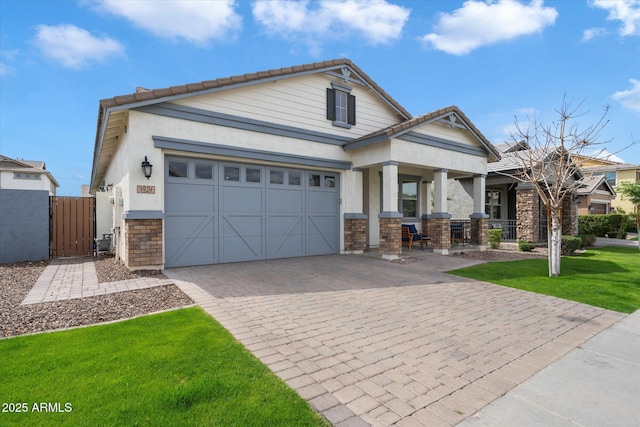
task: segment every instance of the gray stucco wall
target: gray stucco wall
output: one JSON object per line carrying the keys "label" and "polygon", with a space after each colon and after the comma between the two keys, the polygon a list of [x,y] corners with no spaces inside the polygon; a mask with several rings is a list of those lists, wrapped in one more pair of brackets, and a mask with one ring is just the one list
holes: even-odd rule
{"label": "gray stucco wall", "polygon": [[49,258],[49,191],[31,190],[20,190],[0,189],[0,263],[43,260]]}

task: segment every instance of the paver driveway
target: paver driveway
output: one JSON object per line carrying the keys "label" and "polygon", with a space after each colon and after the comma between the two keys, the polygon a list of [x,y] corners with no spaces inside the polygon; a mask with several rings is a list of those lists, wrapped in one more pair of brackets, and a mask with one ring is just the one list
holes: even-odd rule
{"label": "paver driveway", "polygon": [[432,254],[414,263],[397,264],[362,256],[337,255],[169,269],[165,273],[250,350],[335,425],[455,425],[606,327],[625,316],[582,304],[447,275],[441,272],[442,268],[451,268],[455,259]]}

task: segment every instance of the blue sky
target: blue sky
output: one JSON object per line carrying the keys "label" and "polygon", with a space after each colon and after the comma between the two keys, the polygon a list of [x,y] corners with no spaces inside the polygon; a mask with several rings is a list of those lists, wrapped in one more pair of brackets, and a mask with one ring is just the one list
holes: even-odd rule
{"label": "blue sky", "polygon": [[[456,104],[495,145],[508,140],[516,118],[524,122],[534,113],[544,124],[556,119],[565,94],[583,114],[576,123],[583,129],[595,123],[609,104],[608,123],[600,135],[601,148],[613,154],[640,138],[640,0],[533,1],[436,1],[354,0],[283,2],[259,1],[127,1],[105,0],[58,1],[0,0],[0,153],[9,157],[44,161],[60,184],[58,195],[79,195],[81,185],[90,181],[99,99],[135,92],[135,87],[158,88],[343,57],[350,58],[414,116]],[[617,154],[625,162],[640,164],[640,143]]]}

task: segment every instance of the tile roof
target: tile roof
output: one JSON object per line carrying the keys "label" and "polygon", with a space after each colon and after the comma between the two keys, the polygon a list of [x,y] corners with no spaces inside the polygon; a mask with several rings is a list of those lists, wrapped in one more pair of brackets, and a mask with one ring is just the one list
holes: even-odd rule
{"label": "tile roof", "polygon": [[465,123],[478,137],[485,146],[496,159],[500,159],[500,151],[492,144],[457,106],[454,105],[444,108],[412,118],[372,133],[351,141],[344,145],[346,147],[368,140],[375,140],[381,137],[392,138],[408,131],[420,125],[443,117],[453,113],[457,114]]}
{"label": "tile roof", "polygon": [[150,89],[138,88],[135,93],[108,98],[100,100],[100,110],[111,107],[150,101],[172,96],[187,94],[244,83],[257,82],[261,80],[292,76],[297,74],[310,72],[342,66],[347,66],[351,68],[376,91],[386,99],[400,112],[407,117],[412,117],[410,113],[388,94],[363,71],[349,59],[344,58],[294,66],[268,70],[205,81],[157,89]]}

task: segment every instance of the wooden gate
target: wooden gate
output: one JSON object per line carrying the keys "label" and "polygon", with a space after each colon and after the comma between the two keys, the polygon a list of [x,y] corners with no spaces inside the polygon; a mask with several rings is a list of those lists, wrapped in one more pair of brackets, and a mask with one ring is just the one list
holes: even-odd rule
{"label": "wooden gate", "polygon": [[65,197],[51,196],[50,201],[51,227],[51,257],[90,256],[94,254],[95,220],[95,197]]}

